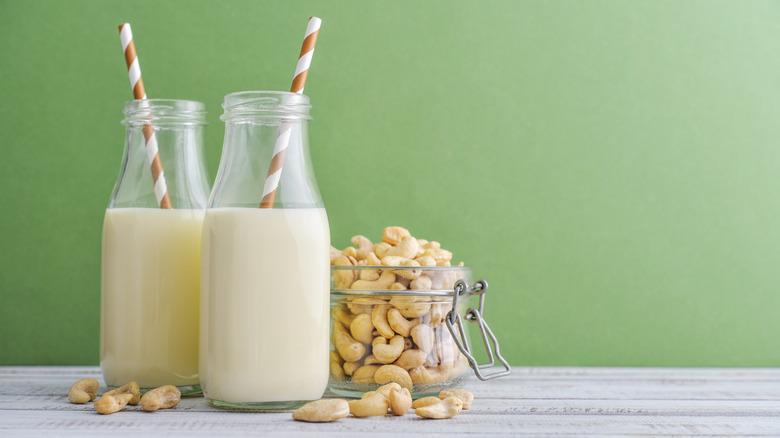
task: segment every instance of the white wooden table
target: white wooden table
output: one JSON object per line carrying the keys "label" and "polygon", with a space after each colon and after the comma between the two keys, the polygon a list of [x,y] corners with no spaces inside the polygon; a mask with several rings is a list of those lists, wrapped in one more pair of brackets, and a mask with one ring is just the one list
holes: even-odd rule
{"label": "white wooden table", "polygon": [[225,411],[212,408],[201,398],[185,398],[175,409],[146,413],[138,406],[107,416],[96,414],[91,404],[75,405],[68,402],[67,391],[74,381],[87,376],[102,380],[98,367],[0,367],[0,437],[121,436],[313,436],[317,437],[451,435],[457,434],[493,436],[502,435],[609,435],[613,436],[722,435],[780,436],[780,369],[713,368],[699,369],[662,368],[514,368],[511,376],[487,382],[472,380],[465,386],[475,394],[473,408],[450,420],[422,420],[411,412],[402,417],[345,418],[334,423],[312,424],[292,421],[290,413],[253,413]]}

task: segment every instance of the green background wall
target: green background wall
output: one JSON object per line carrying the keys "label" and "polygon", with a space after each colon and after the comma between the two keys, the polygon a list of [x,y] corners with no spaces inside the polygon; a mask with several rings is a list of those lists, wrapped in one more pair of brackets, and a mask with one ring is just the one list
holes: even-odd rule
{"label": "green background wall", "polygon": [[209,110],[206,140],[209,171],[215,176],[222,144],[221,100],[230,91],[288,88],[308,16],[317,15],[324,21],[306,90],[313,102],[312,155],[330,219],[333,243],[343,248],[354,233],[377,237],[385,225],[404,225],[418,236],[440,241],[491,283],[486,313],[510,362],[520,365],[780,366],[780,147],[780,6],[777,2],[661,1],[404,1],[382,2],[344,1],[37,1],[1,0],[0,5],[0,287],[0,364],[98,364],[100,233],[104,209],[118,172],[124,139],[121,108],[131,96],[117,31],[120,22],[132,22],[148,96],[202,100]]}

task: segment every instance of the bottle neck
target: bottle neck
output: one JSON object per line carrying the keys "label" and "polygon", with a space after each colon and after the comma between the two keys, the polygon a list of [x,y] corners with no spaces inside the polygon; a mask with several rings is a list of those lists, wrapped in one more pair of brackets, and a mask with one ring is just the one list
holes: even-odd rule
{"label": "bottle neck", "polygon": [[205,113],[203,104],[198,102],[161,100],[137,100],[126,103],[125,110],[126,141],[122,165],[108,208],[128,208],[132,207],[155,208],[165,208],[161,200],[163,193],[172,209],[205,209],[210,189],[203,150],[203,131],[205,123]]}
{"label": "bottle neck", "polygon": [[225,137],[220,165],[208,207],[235,207],[258,208],[269,189],[275,187],[272,208],[307,208],[322,207],[322,201],[316,182],[309,155],[308,142],[308,97],[294,93],[274,92],[241,92],[226,96],[224,107],[226,112],[222,117],[226,124]]}
{"label": "bottle neck", "polygon": [[134,100],[126,102],[123,112],[126,118],[121,122],[129,127],[139,126],[150,124],[159,128],[168,127],[204,126],[206,124],[205,117],[206,113],[204,104],[200,102],[183,100],[163,99],[145,99],[143,100]]}

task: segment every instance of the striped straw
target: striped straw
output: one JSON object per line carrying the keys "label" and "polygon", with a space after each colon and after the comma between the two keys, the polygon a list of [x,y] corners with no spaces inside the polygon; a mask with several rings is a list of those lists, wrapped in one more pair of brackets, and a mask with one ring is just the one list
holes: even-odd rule
{"label": "striped straw", "polygon": [[[278,188],[287,147],[290,139],[292,124],[283,122],[280,127],[277,139],[275,143],[274,152],[265,182],[263,190],[263,196],[261,201],[260,208],[272,208],[274,203],[275,195]],[[314,51],[319,30],[321,26],[321,19],[314,17],[310,17],[306,30],[305,36],[296,69],[290,92],[302,94]]]}
{"label": "striped straw", "polygon": [[[143,126],[143,131],[146,143],[147,158],[150,165],[154,186],[155,195],[160,208],[167,209],[172,208],[159,155],[157,142],[153,127],[150,123]],[[130,83],[135,100],[146,100],[147,98],[144,87],[138,58],[135,48],[130,23],[123,23],[119,28],[121,42],[127,65]]]}

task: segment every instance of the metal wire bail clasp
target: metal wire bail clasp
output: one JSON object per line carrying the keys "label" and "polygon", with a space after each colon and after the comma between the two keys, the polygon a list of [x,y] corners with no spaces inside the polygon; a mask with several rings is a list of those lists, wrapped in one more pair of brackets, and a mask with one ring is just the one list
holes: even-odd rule
{"label": "metal wire bail clasp", "polygon": [[[452,309],[447,315],[445,319],[446,324],[459,350],[465,355],[478,378],[483,381],[511,374],[511,368],[505,359],[500,355],[498,341],[483,318],[484,301],[488,286],[486,280],[480,279],[470,289],[463,280],[458,280],[454,286],[453,303]],[[458,311],[458,300],[462,293],[471,293],[479,295],[479,309],[469,308],[465,315],[469,321],[478,323],[482,338],[487,351],[489,362],[484,364],[478,364],[471,352],[462,319]],[[505,369],[486,374],[480,370],[493,367],[497,358]],[[457,333],[455,327],[457,325]]]}

